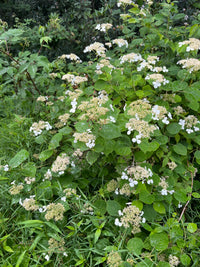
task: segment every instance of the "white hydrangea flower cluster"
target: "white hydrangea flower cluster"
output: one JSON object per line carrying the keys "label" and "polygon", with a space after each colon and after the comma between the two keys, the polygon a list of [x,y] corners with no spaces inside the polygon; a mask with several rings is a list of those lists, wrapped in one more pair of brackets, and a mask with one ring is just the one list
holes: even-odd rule
{"label": "white hydrangea flower cluster", "polygon": [[[154,107],[153,105],[152,112],[152,119],[155,120],[163,120],[161,121],[165,124],[169,124],[169,119],[172,119],[172,116],[170,112],[167,112],[167,109],[165,107],[156,105]],[[168,114],[167,115],[167,116],[164,115]]]}
{"label": "white hydrangea flower cluster", "polygon": [[141,55],[140,54],[132,53],[128,53],[130,54],[125,55],[120,58],[120,64],[122,64],[126,62],[130,62],[129,63],[141,61],[143,60]]}
{"label": "white hydrangea flower cluster", "polygon": [[86,47],[83,52],[85,53],[89,52],[94,51],[96,52],[98,56],[102,56],[106,57],[105,56],[106,49],[102,43],[96,42]]}
{"label": "white hydrangea flower cluster", "polygon": [[121,38],[117,39],[112,40],[113,45],[114,44],[117,44],[118,46],[119,47],[126,46],[126,48],[128,48],[128,44],[127,40],[125,40]]}
{"label": "white hydrangea flower cluster", "polygon": [[189,40],[184,40],[186,41],[180,42],[178,43],[179,47],[182,47],[183,45],[187,45],[186,51],[188,52],[196,50],[198,51],[200,48],[200,40],[195,38],[189,38]]}
{"label": "white hydrangea flower cluster", "polygon": [[177,62],[177,64],[181,64],[182,66],[182,68],[184,68],[188,69],[189,73],[193,73],[191,72],[200,70],[200,60],[195,58],[188,58],[190,59],[181,60]]}
{"label": "white hydrangea flower cluster", "polygon": [[77,76],[76,76],[72,74],[66,74],[62,76],[62,80],[66,80],[73,85],[77,85],[83,82],[89,81],[88,80],[88,78],[87,77]]}
{"label": "white hydrangea flower cluster", "polygon": [[132,227],[132,230],[131,232],[134,234],[138,233],[141,231],[140,228],[141,223],[145,223],[146,221],[146,220],[143,216],[144,212],[139,210],[136,206],[130,205],[123,209],[123,211],[119,210],[118,213],[120,217],[120,219],[118,218],[115,219],[115,225],[120,227],[122,226],[126,228]]}
{"label": "white hydrangea flower cluster", "polygon": [[48,96],[39,96],[36,101],[39,102],[44,102],[48,101]]}
{"label": "white hydrangea flower cluster", "polygon": [[166,181],[166,178],[165,177],[161,177],[160,180],[159,186],[163,189],[160,191],[161,195],[165,196],[166,195],[175,193],[174,192],[174,190],[168,190],[169,185],[168,184]]}
{"label": "white hydrangea flower cluster", "polygon": [[50,169],[48,169],[46,173],[45,172],[43,181],[48,180],[52,180],[52,173]]}
{"label": "white hydrangea flower cluster", "polygon": [[28,184],[29,185],[36,181],[35,177],[25,177],[25,179],[24,179],[27,185]]}
{"label": "white hydrangea flower cluster", "polygon": [[152,83],[155,89],[159,87],[163,84],[164,85],[170,82],[168,81],[170,80],[166,80],[162,74],[148,74],[145,78],[145,80],[153,80],[153,82]]}
{"label": "white hydrangea flower cluster", "polygon": [[89,128],[86,132],[80,133],[74,133],[73,135],[75,139],[74,138],[74,143],[77,143],[77,141],[84,142],[88,148],[93,148],[95,145],[95,141],[96,137],[92,134],[90,129]]}
{"label": "white hydrangea flower cluster", "polygon": [[131,118],[127,124],[126,122],[126,127],[128,130],[127,134],[130,135],[132,131],[136,130],[139,134],[137,134],[133,139],[132,137],[132,142],[135,143],[140,144],[141,142],[141,138],[150,138],[150,134],[154,132],[154,131],[158,129],[158,126],[154,125],[151,125],[146,121],[133,118]]}
{"label": "white hydrangea flower cluster", "polygon": [[180,262],[179,258],[173,255],[169,255],[169,263],[171,267],[174,267],[178,266]]}
{"label": "white hydrangea flower cluster", "polygon": [[64,59],[66,58],[72,60],[70,61],[74,61],[78,63],[81,63],[82,61],[76,54],[72,53],[68,54],[67,55],[65,54],[64,54],[61,56],[57,58]]}
{"label": "white hydrangea flower cluster", "polygon": [[166,66],[161,67],[157,67],[155,66],[156,62],[160,61],[159,60],[159,57],[155,56],[149,56],[148,55],[147,60],[143,60],[137,68],[138,71],[140,71],[144,69],[145,68],[146,68],[152,71],[153,72],[158,72],[156,73],[163,72],[168,72],[168,68],[167,70]]}
{"label": "white hydrangea flower cluster", "polygon": [[111,64],[109,60],[111,58],[103,58],[105,59],[101,59],[99,63],[97,63],[96,67],[96,71],[94,71],[98,74],[102,74],[103,72],[102,73],[101,69],[106,66],[107,67],[111,69],[110,73],[111,75],[112,70],[116,68]]}
{"label": "white hydrangea flower cluster", "polygon": [[119,0],[117,4],[118,8],[119,7],[122,5],[129,5],[135,3],[131,0]]}
{"label": "white hydrangea flower cluster", "polygon": [[49,123],[50,122],[40,121],[38,123],[34,122],[30,128],[29,131],[34,133],[35,136],[37,136],[41,134],[42,132],[42,130],[46,129],[47,131],[53,128],[52,127]]}
{"label": "white hydrangea flower cluster", "polygon": [[197,126],[200,122],[194,115],[190,115],[186,117],[184,118],[186,119],[180,119],[179,121],[179,125],[181,125],[181,129],[183,130],[185,129],[188,134],[190,134],[197,131],[200,131],[200,124],[199,126],[198,128]]}
{"label": "white hydrangea flower cluster", "polygon": [[64,153],[59,156],[57,156],[56,160],[53,162],[51,170],[53,171],[51,172],[58,173],[58,175],[60,175],[64,174],[64,170],[65,171],[67,167],[70,163],[69,157]]}
{"label": "white hydrangea flower cluster", "polygon": [[112,28],[113,25],[109,23],[102,23],[104,24],[99,24],[94,28],[102,32],[106,32],[107,31],[111,28]]}
{"label": "white hydrangea flower cluster", "polygon": [[35,195],[31,196],[29,197],[31,198],[26,198],[23,202],[22,204],[21,200],[20,198],[20,203],[24,208],[25,209],[28,211],[35,211],[39,209],[39,207],[40,206],[36,205],[36,200],[34,199]]}

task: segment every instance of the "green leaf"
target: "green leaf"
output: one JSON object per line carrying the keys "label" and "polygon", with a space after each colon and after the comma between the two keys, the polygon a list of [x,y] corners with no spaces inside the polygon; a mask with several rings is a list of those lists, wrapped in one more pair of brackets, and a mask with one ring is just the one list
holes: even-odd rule
{"label": "green leaf", "polygon": [[9,246],[5,245],[5,247],[3,244],[3,249],[8,252],[12,252],[10,253],[14,252],[12,248]]}
{"label": "green leaf", "polygon": [[39,158],[41,161],[44,161],[51,157],[53,153],[53,150],[48,150],[50,149],[46,150],[45,150],[40,153]]}
{"label": "green leaf", "polygon": [[119,210],[121,210],[121,206],[117,201],[113,200],[109,200],[106,202],[107,206],[106,208],[108,213],[110,214],[108,215],[115,216],[119,216],[118,211]]}
{"label": "green leaf", "polygon": [[196,192],[193,192],[192,195],[194,198],[200,198],[200,194]]}
{"label": "green leaf", "polygon": [[179,133],[179,132],[181,129],[181,125],[180,125],[177,123],[171,123],[167,126],[167,130],[170,134],[175,135],[178,133]]}
{"label": "green leaf", "polygon": [[102,128],[99,133],[101,137],[102,136],[105,139],[113,139],[121,136],[120,128],[117,126],[113,124],[105,124],[107,125],[103,125]]}
{"label": "green leaf", "polygon": [[61,233],[61,230],[54,224],[50,222],[45,221],[44,223],[47,225],[56,232]]}
{"label": "green leaf", "polygon": [[171,265],[169,263],[161,261],[161,262],[158,263],[157,267],[171,267]]}
{"label": "green leaf", "polygon": [[104,147],[103,151],[106,156],[107,156],[111,153],[112,153],[115,147],[115,143],[117,143],[113,140],[107,140],[109,139],[105,140],[103,138],[104,142]]}
{"label": "green leaf", "polygon": [[174,145],[173,148],[173,149],[177,154],[185,156],[187,155],[187,149],[184,145],[179,143],[179,144]]}
{"label": "green leaf", "polygon": [[154,210],[159,213],[161,214],[165,214],[166,212],[165,206],[164,206],[162,202],[154,202],[153,205]]}
{"label": "green leaf", "polygon": [[136,237],[131,239],[130,239],[127,244],[127,247],[129,251],[137,256],[140,255],[144,245],[142,239]]}
{"label": "green leaf", "polygon": [[91,165],[95,162],[96,162],[97,158],[98,160],[99,154],[99,153],[92,151],[88,151],[86,157],[87,162]]}
{"label": "green leaf", "polygon": [[184,203],[188,200],[187,193],[182,191],[180,190],[182,189],[179,189],[175,190],[174,194],[173,194],[175,199],[179,201],[179,202],[183,202]]}
{"label": "green leaf", "polygon": [[23,149],[21,150],[9,161],[9,165],[11,168],[15,168],[17,167],[29,157],[29,152],[27,150]]}
{"label": "green leaf", "polygon": [[31,77],[31,78],[35,78],[35,77],[37,70],[37,65],[33,64],[29,65],[29,67],[27,69],[27,70],[29,73]]}
{"label": "green leaf", "polygon": [[106,202],[104,200],[100,199],[98,200],[96,200],[93,204],[96,209],[97,209],[97,213],[98,212],[102,215],[104,215],[106,212]]}
{"label": "green leaf", "polygon": [[37,170],[34,162],[30,162],[25,165],[23,167],[22,171],[23,175],[31,177],[35,177],[36,171]]}
{"label": "green leaf", "polygon": [[58,133],[54,135],[50,141],[48,148],[49,150],[57,148],[59,146],[59,142],[61,141],[63,136],[62,133]]}
{"label": "green leaf", "polygon": [[184,254],[181,255],[180,258],[181,263],[185,266],[190,266],[191,260],[191,259],[188,255],[184,253]]}
{"label": "green leaf", "polygon": [[90,129],[90,124],[89,123],[85,121],[80,121],[82,122],[77,122],[75,125],[75,129],[80,133],[86,132],[87,129]]}
{"label": "green leaf", "polygon": [[142,142],[138,145],[139,147],[144,153],[156,151],[159,147],[160,145],[158,142],[154,141],[153,140],[150,144],[148,141],[149,140],[142,140]]}
{"label": "green leaf", "polygon": [[24,258],[26,251],[27,250],[23,251],[19,257],[15,266],[16,267],[20,267],[20,265],[22,262]]}
{"label": "green leaf", "polygon": [[138,210],[142,210],[143,208],[143,203],[142,202],[138,200],[134,200],[133,202],[132,200],[132,205],[136,206],[136,207],[140,209]]}
{"label": "green leaf", "polygon": [[155,198],[155,196],[150,194],[147,190],[142,190],[139,194],[139,200],[146,204],[152,204],[154,202]]}
{"label": "green leaf", "polygon": [[101,229],[97,229],[95,233],[94,243],[96,243],[98,240],[101,234]]}
{"label": "green leaf", "polygon": [[153,248],[154,247],[156,250],[161,251],[162,251],[168,248],[169,241],[167,233],[151,233],[150,236],[150,242]]}
{"label": "green leaf", "polygon": [[196,232],[198,228],[197,229],[197,224],[193,223],[188,223],[187,228],[187,230],[191,233],[192,233]]}
{"label": "green leaf", "polygon": [[26,221],[21,222],[17,223],[20,225],[24,225],[24,227],[36,227],[41,226],[45,223],[43,221],[37,220],[28,220]]}

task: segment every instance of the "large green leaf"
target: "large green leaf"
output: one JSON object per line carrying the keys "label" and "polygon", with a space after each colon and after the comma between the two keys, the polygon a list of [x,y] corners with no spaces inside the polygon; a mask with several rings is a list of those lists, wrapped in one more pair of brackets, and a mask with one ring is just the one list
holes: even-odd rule
{"label": "large green leaf", "polygon": [[130,252],[136,255],[140,255],[144,245],[143,246],[143,242],[142,239],[136,237],[131,239],[130,239],[127,244],[127,247]]}
{"label": "large green leaf", "polygon": [[92,151],[88,151],[86,157],[87,162],[91,165],[95,162],[96,162],[97,158],[98,160],[99,154],[99,153]]}
{"label": "large green leaf", "polygon": [[105,124],[107,125],[103,125],[102,128],[99,133],[104,139],[113,139],[121,136],[121,132],[119,127],[113,124]]}
{"label": "large green leaf", "polygon": [[179,143],[179,144],[174,145],[173,148],[173,149],[177,154],[185,156],[187,155],[187,149],[184,145]]}
{"label": "large green leaf", "polygon": [[158,142],[154,141],[150,142],[150,143],[146,140],[142,140],[142,142],[138,145],[139,147],[144,153],[156,151],[159,147],[160,145]]}
{"label": "large green leaf", "polygon": [[162,251],[168,248],[169,241],[167,233],[161,232],[163,233],[151,233],[150,236],[150,242],[153,247],[157,250],[160,251]]}
{"label": "large green leaf", "polygon": [[39,156],[39,159],[42,161],[44,161],[51,157],[53,153],[53,150],[45,150],[41,152]]}
{"label": "large green leaf", "polygon": [[15,168],[17,167],[29,157],[29,152],[27,150],[23,149],[21,150],[9,161],[9,165],[11,168]]}
{"label": "large green leaf", "polygon": [[49,150],[57,148],[59,146],[59,142],[61,141],[63,136],[62,133],[58,133],[54,135],[50,141],[48,148]]}
{"label": "large green leaf", "polygon": [[107,204],[107,208],[106,206],[107,212],[110,214],[108,215],[115,216],[119,216],[118,211],[119,210],[121,210],[121,206],[117,201],[113,200],[108,200],[106,204]]}

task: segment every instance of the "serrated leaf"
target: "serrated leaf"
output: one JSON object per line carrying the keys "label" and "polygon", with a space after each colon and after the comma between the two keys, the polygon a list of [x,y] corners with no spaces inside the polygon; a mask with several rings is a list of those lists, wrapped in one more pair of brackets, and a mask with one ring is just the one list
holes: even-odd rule
{"label": "serrated leaf", "polygon": [[27,70],[29,73],[31,77],[31,78],[35,78],[35,77],[37,70],[37,65],[33,64],[30,64],[27,69]]}
{"label": "serrated leaf", "polygon": [[196,232],[198,228],[197,229],[197,224],[193,223],[188,223],[187,228],[187,230],[191,233],[192,233]]}
{"label": "serrated leaf", "polygon": [[150,243],[156,250],[161,251],[162,251],[168,248],[169,241],[167,233],[151,233],[150,236]]}
{"label": "serrated leaf", "polygon": [[136,237],[131,239],[130,239],[127,244],[127,247],[129,251],[137,256],[138,255],[140,255],[144,245],[142,239]]}
{"label": "serrated leaf", "polygon": [[150,143],[146,140],[142,140],[142,142],[138,145],[139,147],[144,153],[156,151],[159,147],[160,145],[158,142],[154,141],[150,142]]}
{"label": "serrated leaf", "polygon": [[15,168],[17,167],[29,157],[29,152],[27,150],[23,149],[21,150],[9,161],[9,165],[11,168]]}
{"label": "serrated leaf", "polygon": [[87,162],[91,165],[95,162],[96,162],[97,158],[98,160],[99,154],[99,153],[92,151],[88,151],[86,157]]}
{"label": "serrated leaf", "polygon": [[185,266],[190,266],[191,260],[191,259],[188,255],[184,253],[184,254],[181,255],[180,258],[181,263]]}
{"label": "serrated leaf", "polygon": [[121,132],[119,127],[113,124],[105,124],[107,125],[103,125],[101,130],[99,132],[100,136],[101,136],[105,139],[113,139],[121,136]]}
{"label": "serrated leaf", "polygon": [[51,157],[53,153],[53,150],[48,150],[50,149],[46,150],[45,150],[40,153],[39,158],[41,161],[44,161]]}

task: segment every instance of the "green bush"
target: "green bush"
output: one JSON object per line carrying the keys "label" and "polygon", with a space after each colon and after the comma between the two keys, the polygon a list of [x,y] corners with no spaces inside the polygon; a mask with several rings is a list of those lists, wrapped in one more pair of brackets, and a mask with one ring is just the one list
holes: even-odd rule
{"label": "green bush", "polygon": [[5,108],[1,108],[0,155],[1,164],[0,177],[1,195],[0,223],[1,231],[0,241],[1,266],[133,266],[137,267],[150,266],[199,266],[199,247],[200,243],[198,210],[192,205],[199,205],[200,185],[198,180],[200,160],[200,118],[199,113],[200,92],[199,88],[200,66],[198,51],[200,47],[200,29],[197,22],[185,25],[182,19],[184,14],[178,12],[178,7],[169,1],[158,5],[156,15],[149,1],[143,6],[135,4],[125,5],[118,0],[118,12],[122,13],[118,27],[107,22],[93,25],[105,41],[88,43],[83,52],[88,58],[88,62],[74,54],[62,54],[51,63],[45,55],[44,46],[51,46],[52,36],[47,34],[46,29],[40,28],[38,42],[41,46],[39,53],[30,51],[24,45],[21,51],[17,51],[23,41],[23,31],[20,27],[15,29],[9,28],[2,22],[0,56],[1,101]]}

